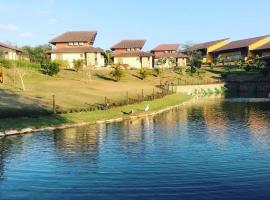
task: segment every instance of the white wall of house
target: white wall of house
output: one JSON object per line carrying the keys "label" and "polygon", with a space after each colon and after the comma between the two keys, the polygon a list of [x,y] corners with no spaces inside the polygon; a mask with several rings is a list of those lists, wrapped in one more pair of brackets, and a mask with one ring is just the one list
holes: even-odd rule
{"label": "white wall of house", "polygon": [[[140,69],[141,67],[141,62],[140,57],[115,57],[114,60],[114,64],[119,64],[117,63],[127,65],[132,68],[136,68]],[[152,57],[148,58],[149,57],[143,57],[142,60],[142,67],[147,68],[152,68]]]}
{"label": "white wall of house", "polygon": [[103,67],[105,66],[105,61],[104,56],[100,53],[87,53],[87,64],[88,66]]}
{"label": "white wall of house", "polygon": [[51,59],[52,61],[57,60],[63,60],[68,61],[70,68],[73,68],[73,60],[78,60],[80,59],[85,61],[86,58],[86,64],[89,66],[102,67],[105,65],[104,56],[100,53],[87,53],[85,58],[85,53],[52,53],[51,55]]}
{"label": "white wall of house", "polygon": [[177,62],[179,67],[186,67],[187,65],[187,59],[185,58],[178,58],[178,61]]}

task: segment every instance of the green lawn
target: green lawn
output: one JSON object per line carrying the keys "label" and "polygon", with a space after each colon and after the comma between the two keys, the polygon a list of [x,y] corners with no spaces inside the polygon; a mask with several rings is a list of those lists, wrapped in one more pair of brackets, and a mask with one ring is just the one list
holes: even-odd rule
{"label": "green lawn", "polygon": [[51,116],[35,118],[29,118],[25,117],[19,118],[6,118],[0,120],[0,130],[4,130],[18,128],[24,128],[29,127],[36,128],[59,125],[67,123],[90,122],[95,122],[99,120],[103,120],[115,118],[122,117],[124,116],[121,111],[129,111],[134,108],[135,114],[141,113],[145,112],[143,110],[148,103],[150,108],[149,112],[157,111],[161,109],[165,108],[169,106],[174,106],[179,104],[190,99],[191,97],[185,94],[177,93],[179,94],[168,95],[163,98],[152,101],[147,101],[140,103],[111,109],[104,111],[99,111],[76,113],[66,114]]}

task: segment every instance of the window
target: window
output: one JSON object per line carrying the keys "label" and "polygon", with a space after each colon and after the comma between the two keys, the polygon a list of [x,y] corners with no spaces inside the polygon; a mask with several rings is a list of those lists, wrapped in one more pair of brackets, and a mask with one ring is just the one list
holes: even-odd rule
{"label": "window", "polygon": [[69,46],[73,46],[73,42],[69,42],[68,44]]}
{"label": "window", "polygon": [[83,42],[79,42],[79,46],[83,46],[85,44]]}
{"label": "window", "polygon": [[83,58],[84,54],[80,54],[80,57]]}
{"label": "window", "polygon": [[78,46],[79,43],[78,42],[74,42],[74,46]]}

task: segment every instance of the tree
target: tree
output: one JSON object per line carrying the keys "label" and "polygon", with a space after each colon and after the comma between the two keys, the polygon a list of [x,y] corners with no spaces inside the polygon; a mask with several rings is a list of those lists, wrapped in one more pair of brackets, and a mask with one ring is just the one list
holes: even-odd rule
{"label": "tree", "polygon": [[74,68],[77,72],[81,69],[83,68],[84,62],[83,60],[79,59],[77,60],[73,60],[73,64]]}
{"label": "tree", "polygon": [[202,64],[202,57],[200,52],[194,51],[190,53],[188,65],[190,68],[190,73],[193,74],[200,68],[201,68]]}
{"label": "tree", "polygon": [[30,61],[36,63],[42,63],[46,62],[51,59],[50,58],[48,52],[49,51],[52,49],[51,46],[46,44],[47,45],[41,45],[34,47],[28,46],[24,46],[21,48],[25,54],[29,56]]}
{"label": "tree", "polygon": [[106,50],[105,53],[105,64],[108,65],[109,65],[113,64],[112,55],[113,52],[110,50]]}
{"label": "tree", "polygon": [[117,64],[112,66],[113,70],[111,73],[112,76],[117,82],[120,81],[121,78],[125,76],[125,70],[119,65],[121,64]]}

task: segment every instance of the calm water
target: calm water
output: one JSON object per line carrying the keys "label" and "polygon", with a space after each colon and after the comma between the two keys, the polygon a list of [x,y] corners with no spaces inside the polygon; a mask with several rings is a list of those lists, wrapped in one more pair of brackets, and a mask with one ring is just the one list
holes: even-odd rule
{"label": "calm water", "polygon": [[136,121],[97,126],[74,128],[52,133],[46,132],[8,138],[0,140],[0,199],[158,199],[270,199],[270,102],[248,102],[211,100],[205,103],[198,103],[151,118]]}

